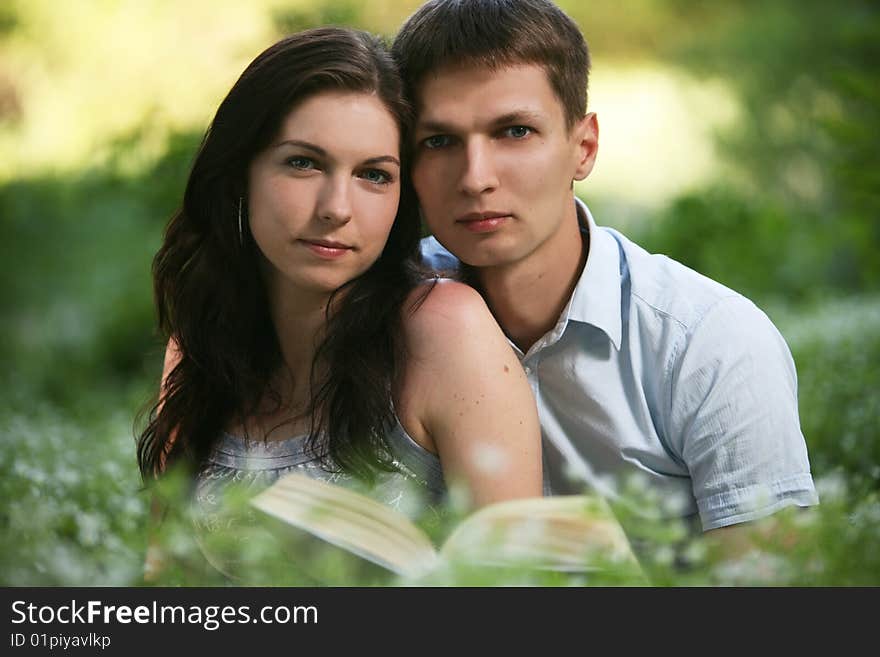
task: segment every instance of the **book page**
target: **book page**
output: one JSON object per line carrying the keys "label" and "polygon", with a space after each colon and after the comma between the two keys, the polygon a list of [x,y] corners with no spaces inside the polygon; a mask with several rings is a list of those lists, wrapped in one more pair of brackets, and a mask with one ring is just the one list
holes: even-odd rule
{"label": "book page", "polygon": [[311,534],[403,576],[416,577],[432,569],[438,560],[438,555],[427,535],[401,513],[366,496],[348,489],[294,473],[283,477],[252,500],[251,504],[262,511]]}
{"label": "book page", "polygon": [[587,571],[622,563],[638,565],[622,527],[607,504],[602,498],[586,496],[559,496],[518,500],[495,504],[481,510],[464,520],[449,537],[440,550],[445,559],[462,563],[497,565],[521,565],[525,567],[570,572]]}

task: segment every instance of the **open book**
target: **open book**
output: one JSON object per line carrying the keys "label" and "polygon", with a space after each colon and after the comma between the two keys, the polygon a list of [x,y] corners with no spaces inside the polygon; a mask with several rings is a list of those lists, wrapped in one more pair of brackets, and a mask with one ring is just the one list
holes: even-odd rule
{"label": "open book", "polygon": [[602,498],[582,495],[523,499],[489,505],[466,517],[455,527],[438,549],[424,531],[403,514],[360,493],[299,474],[291,474],[283,477],[251,501],[256,508],[325,541],[409,579],[418,579],[445,565],[460,564],[475,566],[517,567],[565,572],[582,572],[621,566],[638,570],[638,565],[622,528]]}

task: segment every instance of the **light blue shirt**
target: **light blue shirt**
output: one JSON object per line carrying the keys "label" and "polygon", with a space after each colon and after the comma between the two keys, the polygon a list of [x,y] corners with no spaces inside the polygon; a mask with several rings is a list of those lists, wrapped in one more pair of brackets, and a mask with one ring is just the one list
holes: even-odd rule
{"label": "light blue shirt", "polygon": [[[818,504],[798,415],[796,370],[787,344],[767,316],[747,298],[662,255],[651,255],[615,230],[597,226],[585,205],[578,202],[582,230],[589,231],[589,255],[577,285],[557,324],[524,354],[515,345],[537,401],[544,441],[545,472],[552,494],[580,492],[585,484],[612,498],[621,499],[624,486],[641,485],[662,501],[660,515],[687,517],[698,513],[704,530],[757,519],[790,505],[807,506]],[[456,267],[458,262],[432,237],[421,242],[425,262],[437,269]]]}

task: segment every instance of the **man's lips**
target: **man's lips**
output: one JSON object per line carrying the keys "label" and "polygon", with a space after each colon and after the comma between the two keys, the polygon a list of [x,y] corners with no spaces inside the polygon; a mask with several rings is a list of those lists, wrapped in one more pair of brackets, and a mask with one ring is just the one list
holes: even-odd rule
{"label": "man's lips", "polygon": [[486,211],[488,212],[477,212],[466,214],[455,221],[471,232],[480,233],[491,232],[495,230],[513,216],[509,213],[505,212]]}
{"label": "man's lips", "polygon": [[353,246],[343,243],[331,240],[317,239],[302,239],[297,240],[311,250],[314,254],[326,259],[332,259],[340,257],[349,252],[355,250]]}

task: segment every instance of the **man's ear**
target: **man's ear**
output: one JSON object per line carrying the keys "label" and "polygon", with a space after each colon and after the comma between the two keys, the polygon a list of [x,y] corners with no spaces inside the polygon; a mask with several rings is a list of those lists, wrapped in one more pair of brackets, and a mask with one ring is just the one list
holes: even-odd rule
{"label": "man's ear", "polygon": [[594,166],[598,148],[599,128],[596,114],[592,112],[587,114],[572,127],[572,138],[576,146],[576,166],[573,178],[578,181],[583,180],[590,174]]}

